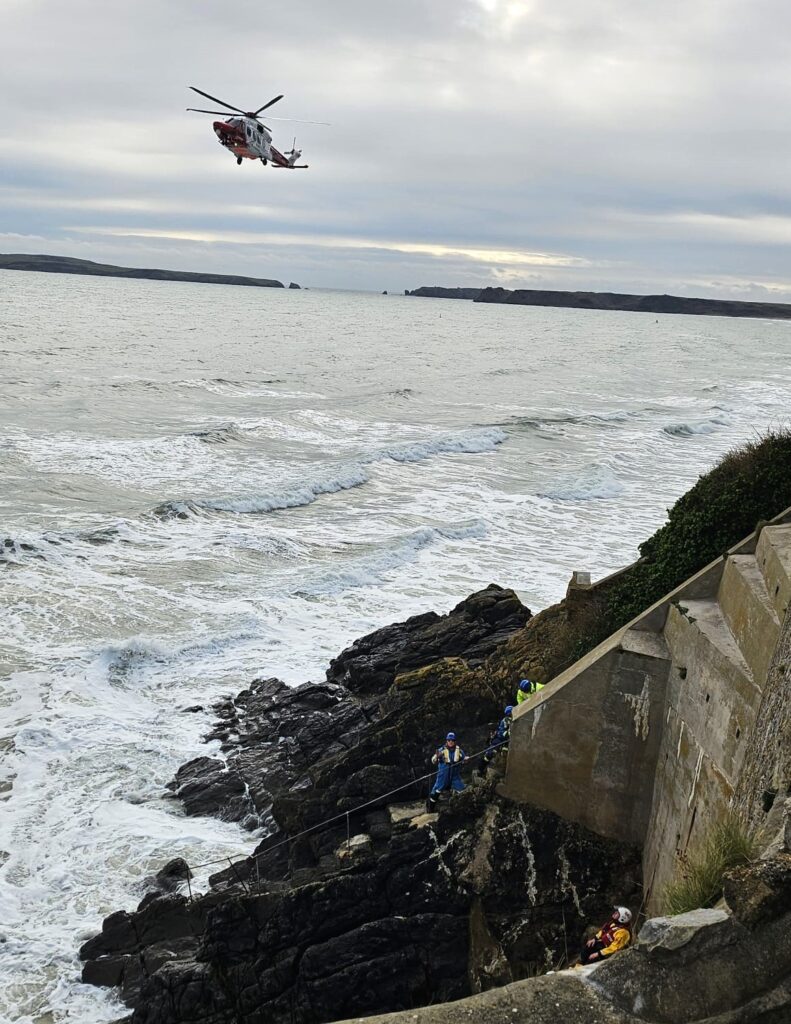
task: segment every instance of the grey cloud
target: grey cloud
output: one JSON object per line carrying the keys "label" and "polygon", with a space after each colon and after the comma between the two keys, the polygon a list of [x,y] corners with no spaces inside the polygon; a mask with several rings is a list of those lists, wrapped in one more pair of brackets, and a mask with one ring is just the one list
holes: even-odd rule
{"label": "grey cloud", "polygon": [[[763,287],[791,293],[784,218],[791,216],[791,137],[783,120],[790,84],[791,9],[786,2],[567,0],[408,0],[393,6],[358,0],[294,0],[285,6],[249,0],[121,4],[84,0],[17,0],[6,6],[0,51],[3,139],[0,163],[0,232],[42,237],[29,245],[127,263],[158,260],[162,265],[303,277],[306,283],[384,288],[498,282],[555,287],[605,287],[733,294]],[[276,142],[288,147],[295,129],[312,169],[303,175],[270,172],[251,164],[239,168],[214,140],[209,117],[184,112],[194,99],[189,83],[245,107],[284,91],[278,114],[332,121],[332,129],[272,122]],[[475,247],[503,251],[555,253],[577,261],[540,268],[505,259],[501,264],[458,256]],[[446,248],[442,256],[388,248],[391,242]],[[260,244],[259,234],[294,235],[294,244]],[[358,239],[372,249],[327,245],[327,238]],[[248,232],[248,242],[190,240],[185,235],[229,238]],[[119,228],[157,233],[157,237],[105,233]]]}

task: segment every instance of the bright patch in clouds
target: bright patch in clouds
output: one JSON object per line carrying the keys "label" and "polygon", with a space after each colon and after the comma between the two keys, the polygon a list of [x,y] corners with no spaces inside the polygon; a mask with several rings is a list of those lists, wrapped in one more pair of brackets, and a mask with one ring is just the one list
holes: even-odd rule
{"label": "bright patch in clouds", "polygon": [[[791,5],[785,0],[711,4],[710,0],[599,0],[402,0],[396,11],[366,0],[299,0],[266,8],[253,1],[98,4],[93,0],[33,0],[4,7],[0,49],[2,95],[25,97],[3,113],[4,146],[0,155],[0,216],[4,250],[48,251],[112,262],[290,278],[306,284],[395,290],[427,284],[516,286],[761,296],[766,289],[791,301],[791,138],[782,115],[791,87]],[[280,173],[247,161],[241,168],[214,138],[210,116],[189,113],[191,83],[244,108],[284,92],[276,114],[332,122],[332,128],[272,121],[275,145],[289,149],[295,132],[310,170]]]}
{"label": "bright patch in clouds", "polygon": [[437,244],[365,239],[357,237],[321,236],[253,232],[172,230],[160,229],[88,226],[73,226],[65,230],[81,234],[106,235],[120,238],[131,237],[212,243],[227,243],[243,245],[293,245],[337,249],[379,250],[397,253],[412,254],[436,258],[455,257],[481,263],[508,266],[555,267],[589,266],[588,261],[576,257],[557,254],[489,249],[476,247],[460,247]]}

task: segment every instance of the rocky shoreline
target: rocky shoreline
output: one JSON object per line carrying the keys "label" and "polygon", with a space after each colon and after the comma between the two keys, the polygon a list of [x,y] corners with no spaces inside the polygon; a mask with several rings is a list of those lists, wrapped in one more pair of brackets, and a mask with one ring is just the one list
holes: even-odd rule
{"label": "rocky shoreline", "polygon": [[513,592],[491,585],[442,616],[430,613],[381,629],[357,641],[330,664],[325,682],[290,688],[276,679],[257,679],[234,699],[221,700],[210,739],[220,739],[222,758],[200,757],[181,767],[171,787],[188,814],[212,814],[269,832],[252,857],[211,876],[209,891],[189,897],[184,862],[168,864],[134,913],[114,913],[82,948],[85,982],[119,986],[135,1024],[318,1022],[454,999],[523,978],[559,963],[577,946],[586,921],[601,915],[615,899],[640,901],[638,850],[600,838],[549,813],[507,802],[497,794],[497,772],[441,805],[439,814],[425,813],[426,781],[430,750],[452,725],[468,751],[481,749],[502,709],[503,687],[492,667],[506,647],[523,634],[532,617]]}

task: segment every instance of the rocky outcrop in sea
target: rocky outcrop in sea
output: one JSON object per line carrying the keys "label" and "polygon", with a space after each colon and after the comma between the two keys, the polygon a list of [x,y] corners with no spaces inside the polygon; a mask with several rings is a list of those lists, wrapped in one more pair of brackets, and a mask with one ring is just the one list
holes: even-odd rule
{"label": "rocky outcrop in sea", "polygon": [[224,759],[201,757],[180,768],[171,788],[189,814],[217,814],[269,832],[252,857],[213,875],[208,892],[189,897],[184,863],[170,864],[134,913],[116,912],[82,949],[85,981],[120,987],[136,1024],[318,1022],[454,999],[512,981],[560,963],[577,946],[586,922],[604,915],[613,900],[639,899],[639,855],[635,849],[594,835],[551,814],[507,801],[497,795],[498,773],[471,784],[432,815],[424,811],[429,755],[451,726],[469,753],[481,749],[502,710],[502,695],[485,681],[487,659],[525,626],[531,615],[512,592],[493,586],[472,596],[444,616],[429,613],[379,630],[357,641],[330,664],[325,682],[290,688],[276,679],[258,679],[234,699],[219,702],[212,737],[221,740]]}

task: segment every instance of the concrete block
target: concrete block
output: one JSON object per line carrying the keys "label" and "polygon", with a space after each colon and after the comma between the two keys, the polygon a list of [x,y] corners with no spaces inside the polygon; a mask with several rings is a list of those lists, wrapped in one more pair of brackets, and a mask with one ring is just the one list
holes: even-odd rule
{"label": "concrete block", "polygon": [[761,532],[756,553],[756,559],[763,576],[768,594],[778,618],[782,621],[791,600],[791,525],[766,526]]}
{"label": "concrete block", "polygon": [[753,555],[737,555],[727,558],[718,593],[718,601],[726,622],[752,672],[757,685],[762,688],[765,683],[769,665],[779,636],[780,622],[771,601],[759,565]]}

